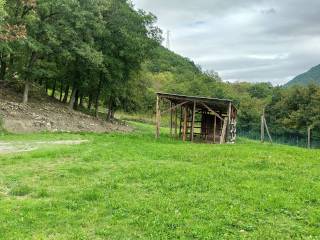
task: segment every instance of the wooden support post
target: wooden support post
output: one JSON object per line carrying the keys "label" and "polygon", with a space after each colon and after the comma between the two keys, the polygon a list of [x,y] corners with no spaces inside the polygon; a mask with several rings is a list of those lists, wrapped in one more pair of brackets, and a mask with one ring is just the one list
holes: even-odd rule
{"label": "wooden support post", "polygon": [[232,108],[232,104],[230,101],[229,105],[228,114],[228,120],[227,131],[227,135],[226,135],[228,143],[229,142],[231,142],[231,120]]}
{"label": "wooden support post", "polygon": [[208,121],[207,123],[208,119],[207,121],[208,117],[208,113],[206,111],[205,115],[206,113],[205,118],[205,139],[207,142],[209,134]]}
{"label": "wooden support post", "polygon": [[228,119],[226,116],[223,123],[222,133],[220,139],[220,144],[224,144],[226,140],[227,125]]}
{"label": "wooden support post", "polygon": [[265,118],[263,119],[264,121],[265,126],[269,139],[272,144],[273,142],[270,132],[269,131],[269,129]]}
{"label": "wooden support post", "polygon": [[194,101],[193,105],[192,118],[191,133],[190,139],[192,143],[194,140],[194,133],[195,121],[196,105],[196,101]]}
{"label": "wooden support post", "polygon": [[311,127],[308,127],[308,131],[307,129],[308,135],[308,147],[307,145],[308,149],[311,149]]}
{"label": "wooden support post", "polygon": [[232,103],[230,101],[229,105],[228,114],[228,121],[230,125],[231,119],[232,107]]}
{"label": "wooden support post", "polygon": [[215,145],[216,141],[216,132],[217,122],[217,118],[215,114],[214,119],[214,127],[213,136],[214,134],[213,138],[213,142]]}
{"label": "wooden support post", "polygon": [[175,130],[174,135],[175,133],[175,138],[179,137],[178,136],[178,112],[177,108],[174,110],[175,114],[175,125],[174,123],[175,127]]}
{"label": "wooden support post", "polygon": [[160,99],[158,95],[157,94],[156,109],[156,138],[159,138],[160,134],[160,120],[161,116],[160,111]]}
{"label": "wooden support post", "polygon": [[261,142],[264,143],[265,136],[264,132],[265,128],[265,122],[264,124],[265,118],[265,112],[264,108],[262,113],[261,120]]}
{"label": "wooden support post", "polygon": [[186,105],[184,108],[184,117],[183,132],[183,141],[186,141],[187,131],[187,122],[188,112],[188,108]]}

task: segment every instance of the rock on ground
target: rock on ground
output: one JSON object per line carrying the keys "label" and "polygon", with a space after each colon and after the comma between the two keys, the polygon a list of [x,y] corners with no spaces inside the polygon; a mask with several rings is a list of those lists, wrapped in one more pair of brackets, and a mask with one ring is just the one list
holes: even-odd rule
{"label": "rock on ground", "polygon": [[131,128],[122,124],[109,123],[101,119],[98,119],[92,116],[76,111],[70,111],[66,105],[61,103],[60,102],[49,97],[44,97],[36,99],[32,99],[28,104],[19,103],[20,98],[18,98],[16,93],[2,87],[0,90],[0,113],[3,119],[5,129],[10,132],[15,133],[23,133],[42,132],[46,131],[51,132],[95,132],[100,133],[116,131],[125,132],[131,131]]}

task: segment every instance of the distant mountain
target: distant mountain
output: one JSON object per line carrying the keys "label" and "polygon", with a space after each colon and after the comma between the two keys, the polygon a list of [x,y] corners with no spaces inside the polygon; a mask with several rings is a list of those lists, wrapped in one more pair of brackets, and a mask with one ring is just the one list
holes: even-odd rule
{"label": "distant mountain", "polygon": [[307,85],[310,83],[316,83],[320,84],[320,65],[318,65],[312,68],[308,71],[300,75],[299,75],[285,85],[285,86],[302,85]]}

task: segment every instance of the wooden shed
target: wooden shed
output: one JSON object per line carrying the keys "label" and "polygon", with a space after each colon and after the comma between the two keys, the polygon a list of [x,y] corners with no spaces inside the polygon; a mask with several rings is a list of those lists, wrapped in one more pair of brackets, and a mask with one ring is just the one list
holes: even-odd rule
{"label": "wooden shed", "polygon": [[[236,140],[237,110],[232,101],[233,100],[200,97],[163,93],[157,93],[156,112],[156,137],[159,138],[160,132],[161,116],[168,113],[170,116],[169,120],[170,130],[170,134],[176,138],[185,141],[194,141],[220,144],[227,143],[234,143]],[[166,107],[167,109],[163,111],[160,109]]]}

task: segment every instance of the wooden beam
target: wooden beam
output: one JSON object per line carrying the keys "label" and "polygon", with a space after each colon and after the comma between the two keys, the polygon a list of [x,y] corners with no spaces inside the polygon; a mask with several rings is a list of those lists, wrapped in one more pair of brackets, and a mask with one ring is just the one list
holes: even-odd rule
{"label": "wooden beam", "polygon": [[229,105],[228,114],[228,121],[227,130],[227,134],[226,138],[227,136],[227,141],[230,142],[231,142],[231,136],[230,138],[231,134],[231,118],[232,108],[232,104],[230,101]]}
{"label": "wooden beam", "polygon": [[175,138],[179,137],[178,136],[178,109],[177,108],[174,110],[175,114],[175,130],[174,135],[175,133]]}
{"label": "wooden beam", "polygon": [[229,105],[228,114],[228,122],[230,125],[231,119],[231,114],[232,108],[232,104],[230,101]]}
{"label": "wooden beam", "polygon": [[160,116],[161,118],[160,109],[160,101],[159,103],[160,99],[158,95],[157,94],[156,109],[156,138],[159,138],[160,134]]}
{"label": "wooden beam", "polygon": [[224,119],[217,113],[204,103],[202,101],[201,104],[205,107],[212,113],[216,116],[222,121],[224,121]]}
{"label": "wooden beam", "polygon": [[168,109],[162,112],[161,111],[161,115],[162,115],[175,109],[176,109],[181,106],[186,105],[184,104],[189,103],[189,101],[185,101],[185,102],[178,104],[173,107],[171,107]]}
{"label": "wooden beam", "polygon": [[196,101],[195,100],[193,104],[192,119],[191,131],[191,135],[190,139],[192,143],[194,140],[194,135],[195,119],[196,105]]}
{"label": "wooden beam", "polygon": [[228,118],[226,117],[224,120],[222,131],[222,133],[220,139],[220,144],[224,144],[226,139],[227,125]]}

